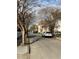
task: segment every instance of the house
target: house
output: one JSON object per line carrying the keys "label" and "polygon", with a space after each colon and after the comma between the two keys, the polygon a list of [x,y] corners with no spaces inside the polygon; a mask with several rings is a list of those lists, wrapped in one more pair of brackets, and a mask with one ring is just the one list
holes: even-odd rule
{"label": "house", "polygon": [[[54,33],[57,39],[62,40],[60,39],[61,35],[61,20],[59,20],[55,23],[54,32]],[[59,37],[59,38],[58,39],[58,37]]]}
{"label": "house", "polygon": [[54,32],[58,31],[61,32],[61,20],[60,19],[55,23]]}
{"label": "house", "polygon": [[51,31],[49,29],[49,26],[47,25],[38,24],[38,32],[40,33],[47,32]]}

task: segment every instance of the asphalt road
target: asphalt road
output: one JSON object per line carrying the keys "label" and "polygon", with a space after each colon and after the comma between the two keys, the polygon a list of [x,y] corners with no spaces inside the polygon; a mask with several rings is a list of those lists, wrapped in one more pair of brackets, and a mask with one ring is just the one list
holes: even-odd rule
{"label": "asphalt road", "polygon": [[31,50],[30,59],[61,59],[61,42],[62,41],[51,38],[41,38],[39,41],[35,42],[32,44],[31,45]]}
{"label": "asphalt road", "polygon": [[29,52],[27,50],[27,46],[19,46],[17,49],[17,59],[61,59],[61,40],[58,40],[55,38],[56,39],[52,38],[40,38],[39,40],[35,40],[39,38],[38,37],[34,37],[36,38],[30,38],[30,40],[34,40],[34,41],[31,45],[31,51],[30,55],[26,52]]}

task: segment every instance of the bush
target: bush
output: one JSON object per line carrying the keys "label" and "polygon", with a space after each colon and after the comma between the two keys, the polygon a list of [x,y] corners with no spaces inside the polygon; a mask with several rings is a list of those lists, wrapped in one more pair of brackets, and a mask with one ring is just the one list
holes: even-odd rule
{"label": "bush", "polygon": [[57,31],[56,33],[55,31],[55,36],[57,37],[61,37],[61,32]]}

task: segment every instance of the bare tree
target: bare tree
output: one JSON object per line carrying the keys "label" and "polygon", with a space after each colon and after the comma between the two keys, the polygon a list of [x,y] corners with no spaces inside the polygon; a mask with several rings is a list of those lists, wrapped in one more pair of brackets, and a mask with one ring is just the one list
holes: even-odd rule
{"label": "bare tree", "polygon": [[[48,25],[49,26],[49,29],[51,32],[54,32],[55,25],[58,20],[61,20],[61,11],[59,9],[56,9],[54,10],[54,8],[50,8],[50,9],[48,9],[46,8],[44,9],[44,12],[42,11],[41,13],[43,13],[44,14],[44,20],[43,20],[40,22],[42,25]],[[45,13],[45,14],[44,13]]]}
{"label": "bare tree", "polygon": [[53,20],[50,21],[51,24],[50,25],[52,26],[50,27],[52,32],[54,31],[55,25],[58,20],[61,20],[61,12],[58,8],[55,12],[51,12],[52,17],[53,15]]}
{"label": "bare tree", "polygon": [[22,35],[22,45],[26,44],[24,43],[29,43],[29,40],[27,38],[28,32],[28,28],[31,18],[31,13],[28,13],[28,11],[27,6],[28,8],[27,0],[17,0],[17,27],[20,28]]}

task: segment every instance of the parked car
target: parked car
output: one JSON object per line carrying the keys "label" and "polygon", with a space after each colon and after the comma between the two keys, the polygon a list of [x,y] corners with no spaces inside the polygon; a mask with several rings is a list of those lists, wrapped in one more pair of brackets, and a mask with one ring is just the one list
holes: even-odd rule
{"label": "parked car", "polygon": [[33,33],[38,33],[38,31],[33,31]]}
{"label": "parked car", "polygon": [[53,33],[49,32],[46,32],[42,33],[42,36],[45,37],[52,37],[53,35]]}

